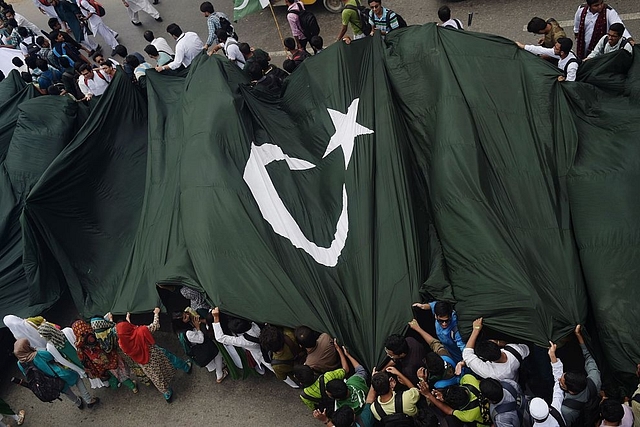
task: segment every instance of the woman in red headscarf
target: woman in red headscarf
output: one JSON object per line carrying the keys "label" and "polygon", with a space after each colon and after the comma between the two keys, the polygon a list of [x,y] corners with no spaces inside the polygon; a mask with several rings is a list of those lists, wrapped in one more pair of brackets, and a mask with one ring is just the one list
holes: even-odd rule
{"label": "woman in red headscarf", "polygon": [[77,320],[71,326],[76,338],[76,350],[81,362],[90,378],[98,378],[109,381],[112,388],[116,388],[119,382],[123,384],[135,393],[138,392],[137,386],[130,378],[128,369],[121,358],[116,351],[105,352],[100,345],[95,335],[93,328],[86,322],[82,320]]}
{"label": "woman in red headscarf", "polygon": [[143,325],[139,326],[131,324],[129,314],[127,312],[127,321],[118,323],[116,327],[120,348],[139,365],[156,387],[164,396],[167,402],[171,402],[173,392],[170,387],[170,383],[175,373],[175,369],[162,348],[156,345],[153,337],[151,333],[159,329],[159,317],[160,309],[155,307],[153,323],[148,326]]}

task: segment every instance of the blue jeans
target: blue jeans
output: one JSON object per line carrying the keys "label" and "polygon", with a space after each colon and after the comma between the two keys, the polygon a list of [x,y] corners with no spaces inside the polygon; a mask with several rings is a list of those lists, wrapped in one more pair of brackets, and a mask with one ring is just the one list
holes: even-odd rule
{"label": "blue jeans", "polygon": [[178,357],[174,354],[166,349],[167,348],[160,347],[163,351],[171,363],[176,369],[180,369],[186,372],[190,371],[189,370],[189,364],[183,360]]}

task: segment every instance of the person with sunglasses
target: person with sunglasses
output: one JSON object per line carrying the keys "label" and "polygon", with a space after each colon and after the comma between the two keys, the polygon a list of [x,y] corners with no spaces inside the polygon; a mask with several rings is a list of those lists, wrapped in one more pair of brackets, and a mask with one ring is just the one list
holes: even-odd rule
{"label": "person with sunglasses", "polygon": [[457,315],[451,304],[445,301],[435,301],[430,303],[414,303],[413,306],[424,310],[431,310],[435,318],[435,323],[436,335],[451,357],[457,363],[462,361],[462,352],[466,345],[462,338],[458,328],[458,322]]}

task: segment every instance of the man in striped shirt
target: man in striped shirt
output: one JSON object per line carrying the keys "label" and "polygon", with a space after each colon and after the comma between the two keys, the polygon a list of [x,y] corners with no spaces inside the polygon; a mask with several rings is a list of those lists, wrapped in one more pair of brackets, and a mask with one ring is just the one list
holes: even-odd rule
{"label": "man in striped shirt", "polygon": [[381,34],[384,35],[393,30],[400,27],[398,16],[395,12],[386,8],[381,5],[381,0],[369,0],[368,3],[371,10],[369,21],[372,27],[372,35],[375,30],[380,30]]}

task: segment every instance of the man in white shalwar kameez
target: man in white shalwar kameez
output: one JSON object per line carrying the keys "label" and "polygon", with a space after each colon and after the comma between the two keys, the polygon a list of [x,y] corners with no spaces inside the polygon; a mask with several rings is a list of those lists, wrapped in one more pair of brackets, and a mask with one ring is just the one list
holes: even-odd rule
{"label": "man in white shalwar kameez", "polygon": [[95,37],[100,35],[113,50],[118,44],[116,39],[117,33],[108,27],[100,16],[96,12],[95,8],[86,0],[78,0],[77,4],[88,22]]}
{"label": "man in white shalwar kameez", "polygon": [[142,24],[139,19],[138,12],[142,11],[153,17],[158,23],[163,21],[157,9],[147,0],[122,0],[123,4],[127,9],[132,24],[137,26]]}

